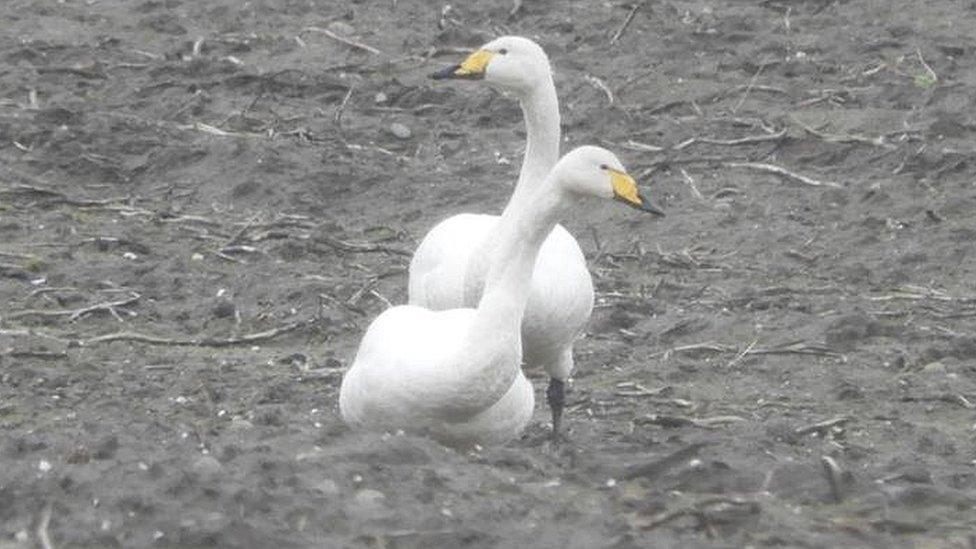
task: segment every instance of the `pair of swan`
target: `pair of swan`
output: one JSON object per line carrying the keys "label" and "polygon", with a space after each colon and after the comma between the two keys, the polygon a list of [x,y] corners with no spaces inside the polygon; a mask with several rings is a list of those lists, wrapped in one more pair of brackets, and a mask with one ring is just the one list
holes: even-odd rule
{"label": "pair of swan", "polygon": [[[594,299],[593,283],[583,254],[574,236],[557,224],[539,252],[521,332],[525,365],[529,368],[545,370],[551,378],[546,393],[552,416],[553,434],[559,433],[564,400],[565,383],[574,367],[572,347],[591,315]],[[559,106],[549,60],[542,48],[530,40],[518,37],[502,37],[485,45],[457,67],[449,67],[432,76],[438,79],[479,79],[517,98],[522,109],[526,127],[527,142],[519,178],[505,211],[520,207],[558,161],[561,136]],[[409,302],[438,310],[476,304],[485,280],[487,251],[495,242],[494,231],[500,216],[477,214],[462,214],[451,217],[434,227],[421,242],[410,263]]]}
{"label": "pair of swan", "polygon": [[528,139],[525,158],[516,189],[501,216],[462,214],[447,219],[429,232],[415,254],[410,267],[409,304],[388,309],[371,323],[340,389],[340,412],[349,425],[372,430],[423,432],[451,445],[498,444],[517,436],[529,422],[534,406],[533,388],[522,372],[521,363],[544,367],[551,377],[547,395],[553,414],[554,433],[558,432],[562,406],[563,382],[572,369],[572,344],[588,319],[593,306],[593,285],[577,242],[557,221],[564,213],[587,197],[615,199],[637,208],[660,214],[639,192],[636,184],[613,153],[597,147],[580,147],[557,161],[559,141],[559,113],[548,60],[539,46],[525,38],[507,37],[488,43],[460,64],[435,74],[440,78],[482,79],[518,97],[526,119]]}

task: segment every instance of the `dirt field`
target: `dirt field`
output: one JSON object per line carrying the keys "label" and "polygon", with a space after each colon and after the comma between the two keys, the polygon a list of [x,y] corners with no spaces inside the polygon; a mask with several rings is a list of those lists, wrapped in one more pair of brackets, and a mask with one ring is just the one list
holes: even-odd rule
{"label": "dirt field", "polygon": [[[976,4],[968,0],[816,1],[660,0],[646,3],[527,0],[520,16],[508,19],[509,1],[456,3],[451,10],[419,0],[212,0],[9,0],[0,14],[0,547],[641,547],[652,546],[976,547],[976,222],[976,48]],[[521,442],[464,455],[417,437],[351,434],[336,414],[337,386],[367,323],[390,303],[404,302],[408,256],[427,229],[453,212],[499,212],[514,183],[524,142],[520,111],[512,101],[474,83],[430,81],[424,76],[492,37],[510,33],[537,38],[553,59],[567,145],[602,144],[617,152],[668,216],[660,221],[613,205],[598,205],[566,223],[587,252],[599,296],[568,398],[569,443],[550,445],[544,405]]]}

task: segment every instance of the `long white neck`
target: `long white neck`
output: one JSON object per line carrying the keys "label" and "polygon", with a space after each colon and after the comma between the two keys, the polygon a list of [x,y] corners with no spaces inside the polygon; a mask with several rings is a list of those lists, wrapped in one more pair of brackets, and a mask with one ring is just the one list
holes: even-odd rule
{"label": "long white neck", "polygon": [[527,96],[521,98],[520,102],[526,127],[527,141],[519,178],[512,196],[506,207],[506,211],[527,198],[539,187],[558,160],[560,141],[560,119],[558,99],[551,74],[547,73],[544,82],[532,89]]}
{"label": "long white neck", "polygon": [[503,213],[492,246],[486,250],[489,265],[483,293],[478,303],[474,319],[457,361],[459,378],[465,380],[454,390],[452,403],[458,413],[476,412],[491,406],[506,393],[518,375],[521,367],[521,323],[530,291],[532,274],[540,248],[556,223],[563,204],[562,193],[547,179],[532,195]]}
{"label": "long white neck", "polygon": [[488,266],[482,296],[477,307],[478,324],[497,333],[513,333],[517,338],[531,287],[532,274],[540,248],[556,223],[563,208],[564,192],[557,188],[550,178],[546,178],[521,201],[506,209],[500,218],[492,247],[489,251]]}

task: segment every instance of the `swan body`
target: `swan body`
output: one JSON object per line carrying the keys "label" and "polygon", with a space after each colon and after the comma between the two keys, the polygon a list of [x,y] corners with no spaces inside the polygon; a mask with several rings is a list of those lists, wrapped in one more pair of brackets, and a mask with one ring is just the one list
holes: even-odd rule
{"label": "swan body", "polygon": [[[556,225],[541,248],[532,277],[530,295],[522,325],[522,340],[526,367],[544,369],[550,376],[550,406],[552,410],[554,432],[558,431],[562,407],[562,386],[574,367],[572,345],[582,332],[592,313],[594,298],[593,283],[583,254],[574,237],[562,226]],[[527,128],[527,144],[518,182],[505,212],[521,207],[557,161],[560,136],[558,101],[548,59],[540,46],[530,40],[518,37],[502,37],[486,44],[462,63],[435,74],[434,78],[477,79],[516,97],[522,108]],[[435,226],[424,238],[413,256],[409,270],[409,303],[439,310],[476,304],[484,286],[489,252],[498,237],[500,216],[468,214],[451,216]]]}
{"label": "swan body", "polygon": [[[467,331],[474,321],[475,309],[455,309],[435,312],[421,307],[405,305],[388,309],[371,324],[361,342],[353,367],[343,380],[340,395],[340,410],[345,420],[352,426],[366,430],[424,432],[447,444],[462,445],[471,442],[482,444],[502,444],[520,432],[531,418],[534,405],[533,388],[519,368],[507,368],[506,373],[486,382],[495,384],[488,390],[465,394],[465,387],[481,389],[478,379],[465,379],[457,362],[465,359],[469,349],[465,347]],[[494,342],[499,348],[481,349],[478,354],[490,355],[501,366],[518,364],[520,351],[517,341],[499,339]]]}
{"label": "swan body", "polygon": [[564,157],[536,191],[518,207],[506,211],[493,227],[499,235],[487,251],[485,285],[476,307],[434,310],[416,305],[393,306],[376,318],[366,331],[350,369],[345,373],[340,390],[339,405],[343,419],[355,428],[379,431],[401,430],[427,434],[450,445],[499,444],[519,435],[530,420],[534,403],[533,389],[522,372],[522,324],[541,250],[562,211],[584,196],[615,198],[636,207],[657,213],[636,190],[636,183],[625,174],[619,160],[608,151],[595,147],[580,147]]}
{"label": "swan body", "polygon": [[[585,259],[575,239],[561,225],[556,225],[542,245],[533,270],[530,294],[522,324],[523,359],[528,367],[543,366],[551,376],[565,380],[573,367],[571,345],[588,318],[593,306],[593,286],[589,275],[581,276],[585,271]],[[473,306],[480,295],[488,267],[483,246],[472,246],[471,243],[489,243],[496,232],[500,216],[464,213],[444,220],[431,230],[411,262],[411,271],[418,274],[410,279],[410,302],[436,310],[444,310],[459,306]],[[434,243],[454,252],[426,253],[424,245]],[[433,257],[441,260],[428,266],[420,263]]]}

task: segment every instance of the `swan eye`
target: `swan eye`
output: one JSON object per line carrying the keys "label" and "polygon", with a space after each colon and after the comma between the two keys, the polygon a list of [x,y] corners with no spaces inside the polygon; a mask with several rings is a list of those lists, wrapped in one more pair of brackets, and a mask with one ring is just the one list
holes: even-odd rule
{"label": "swan eye", "polygon": [[600,167],[601,170],[607,170],[610,168],[605,164],[601,164]]}
{"label": "swan eye", "polygon": [[502,48],[498,50],[498,53],[502,55],[506,55],[508,52],[509,51],[505,48]]}

